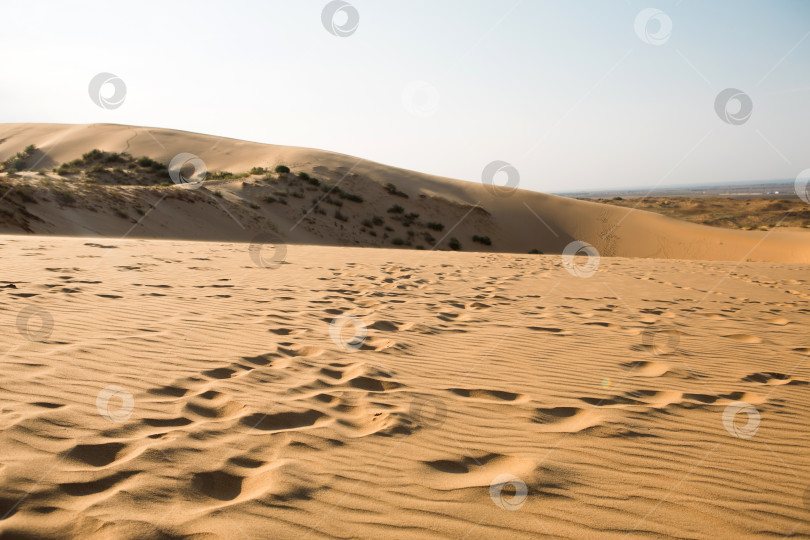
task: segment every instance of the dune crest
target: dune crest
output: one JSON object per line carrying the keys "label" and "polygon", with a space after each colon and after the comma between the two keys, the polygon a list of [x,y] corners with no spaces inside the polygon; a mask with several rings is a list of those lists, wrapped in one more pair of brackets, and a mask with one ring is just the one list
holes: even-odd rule
{"label": "dune crest", "polygon": [[[296,178],[266,183],[259,174],[243,178],[211,180],[194,193],[175,186],[71,186],[51,173],[48,187],[31,194],[32,202],[12,188],[17,184],[7,179],[9,195],[0,226],[0,232],[66,235],[215,240],[250,242],[261,232],[276,234],[282,242],[330,245],[453,249],[454,237],[461,251],[562,253],[575,240],[593,246],[600,256],[780,262],[810,262],[810,236],[803,231],[773,230],[768,232],[728,230],[687,223],[643,211],[520,190],[508,195],[476,181],[466,182],[404,170],[333,152],[248,142],[174,130],[114,125],[0,124],[0,160],[4,160],[32,144],[39,149],[28,165],[35,169],[52,169],[94,149],[150,158],[164,165],[183,152],[200,157],[209,172],[245,173],[256,167],[272,169],[279,163],[340,188],[352,196],[343,201]],[[73,191],[66,195],[58,190],[67,185]],[[390,211],[395,206],[403,207],[398,213]]]}

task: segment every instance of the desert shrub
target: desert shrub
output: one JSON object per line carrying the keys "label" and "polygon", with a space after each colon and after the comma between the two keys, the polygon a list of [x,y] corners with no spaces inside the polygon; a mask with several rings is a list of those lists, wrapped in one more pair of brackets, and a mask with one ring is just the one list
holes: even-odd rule
{"label": "desert shrub", "polygon": [[24,202],[29,203],[37,202],[33,195],[33,190],[28,186],[21,186],[14,189],[14,193]]}
{"label": "desert shrub", "polygon": [[250,202],[252,203],[249,203],[250,208],[255,209],[259,209],[260,207],[260,205],[254,202]]}
{"label": "desert shrub", "polygon": [[389,213],[395,213],[400,214],[404,212],[404,208],[401,206],[396,204],[392,206],[386,211]]}
{"label": "desert shrub", "polygon": [[80,167],[73,162],[69,162],[67,163],[63,163],[58,167],[54,169],[56,173],[63,176],[67,175],[78,174],[80,171]]}
{"label": "desert shrub", "polygon": [[340,194],[341,198],[349,200],[353,202],[360,203],[362,203],[364,200],[361,196],[349,193],[344,192]]}
{"label": "desert shrub", "polygon": [[405,217],[407,219],[413,221],[419,217],[419,215],[420,214],[411,212],[411,213],[406,214]]}
{"label": "desert shrub", "polygon": [[273,195],[277,196],[278,197],[284,197],[288,196],[288,192],[285,190],[275,190],[277,191],[273,191]]}
{"label": "desert shrub", "polygon": [[263,201],[268,203],[272,203],[276,202],[276,199],[272,196],[268,195],[264,195],[262,198]]}
{"label": "desert shrub", "polygon": [[375,225],[383,225],[384,223],[384,219],[378,216],[373,216],[372,219],[372,223]]}
{"label": "desert shrub", "polygon": [[435,242],[435,238],[428,232],[424,232],[423,235],[425,240],[430,244],[434,244]]}
{"label": "desert shrub", "polygon": [[115,206],[111,208],[117,216],[123,219],[125,219],[129,218],[129,217],[126,211],[120,208],[120,207]]}
{"label": "desert shrub", "polygon": [[69,189],[63,188],[55,188],[54,192],[57,202],[62,205],[68,205],[74,203],[76,200],[75,196]]}
{"label": "desert shrub", "polygon": [[532,254],[542,254],[544,253],[536,248],[534,248],[527,253]]}
{"label": "desert shrub", "polygon": [[385,231],[392,232],[395,230],[392,227],[388,226],[385,227],[385,228]]}
{"label": "desert shrub", "polygon": [[405,198],[409,197],[405,192],[399,191],[397,187],[392,183],[389,182],[384,185],[385,190],[392,195],[399,196]]}
{"label": "desert shrub", "polygon": [[404,245],[405,243],[403,239],[396,237],[398,238],[393,238],[391,241],[393,245]]}
{"label": "desert shrub", "polygon": [[473,235],[472,240],[475,242],[477,242],[487,246],[491,246],[491,239],[487,236],[483,236]]}
{"label": "desert shrub", "polygon": [[250,169],[249,174],[252,175],[260,175],[265,174],[266,170],[265,168],[261,167],[254,167]]}
{"label": "desert shrub", "polygon": [[24,169],[27,161],[33,154],[36,150],[36,145],[29,145],[22,151],[12,156],[0,165],[0,169],[7,171],[11,174]]}
{"label": "desert shrub", "polygon": [[441,231],[444,229],[444,225],[440,223],[436,222],[427,222],[427,227],[433,230],[437,231]]}
{"label": "desert shrub", "polygon": [[90,151],[83,154],[81,159],[85,162],[88,162],[100,159],[104,157],[104,152],[98,149],[94,149]]}
{"label": "desert shrub", "polygon": [[329,204],[331,204],[335,206],[342,207],[343,204],[341,200],[337,199],[333,199],[330,197],[326,197],[325,202]]}
{"label": "desert shrub", "polygon": [[318,178],[311,177],[306,180],[312,185],[314,186],[318,186],[322,183],[321,182]]}
{"label": "desert shrub", "polygon": [[449,247],[454,250],[459,250],[461,249],[461,245],[458,239],[454,237],[452,237],[449,242]]}
{"label": "desert shrub", "polygon": [[336,209],[334,215],[335,218],[339,220],[344,222],[348,221],[348,217],[342,214],[339,209]]}
{"label": "desert shrub", "polygon": [[372,228],[374,226],[372,220],[368,219],[364,219],[361,223],[364,227]]}
{"label": "desert shrub", "polygon": [[308,180],[307,181],[311,178],[310,177],[307,172],[299,171],[297,174],[298,177],[304,180]]}
{"label": "desert shrub", "polygon": [[162,170],[166,168],[166,166],[147,156],[142,156],[136,160],[137,165],[143,168],[149,169],[155,172]]}
{"label": "desert shrub", "polygon": [[286,174],[290,173],[290,168],[284,165],[277,165],[274,170],[277,173],[282,174]]}
{"label": "desert shrub", "polygon": [[306,196],[305,195],[303,191],[298,191],[296,192],[292,192],[291,194],[292,196],[297,198],[302,199]]}
{"label": "desert shrub", "polygon": [[105,154],[102,161],[106,163],[126,163],[126,157],[119,153],[115,152]]}
{"label": "desert shrub", "polygon": [[98,163],[96,163],[88,168],[86,171],[87,174],[97,174],[102,172],[106,170],[105,169],[102,164]]}
{"label": "desert shrub", "polygon": [[213,192],[216,197],[223,198],[223,194],[222,194],[221,190],[217,190]]}

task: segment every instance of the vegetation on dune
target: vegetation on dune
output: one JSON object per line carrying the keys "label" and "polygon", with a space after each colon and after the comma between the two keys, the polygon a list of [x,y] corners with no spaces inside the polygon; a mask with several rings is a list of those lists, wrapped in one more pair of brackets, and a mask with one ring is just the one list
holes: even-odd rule
{"label": "vegetation on dune", "polygon": [[0,169],[10,174],[12,174],[25,169],[28,161],[34,154],[37,150],[36,146],[32,144],[27,146],[24,150],[12,156],[0,164]]}
{"label": "vegetation on dune", "polygon": [[473,241],[484,245],[489,246],[492,244],[491,239],[487,236],[485,236],[473,235],[472,239]]}
{"label": "vegetation on dune", "polygon": [[768,230],[775,227],[797,227],[810,228],[810,207],[799,198],[786,199],[763,198],[701,197],[651,197],[627,199],[613,197],[608,199],[598,199],[597,202],[659,213],[673,218],[706,225],[731,229],[754,230]]}

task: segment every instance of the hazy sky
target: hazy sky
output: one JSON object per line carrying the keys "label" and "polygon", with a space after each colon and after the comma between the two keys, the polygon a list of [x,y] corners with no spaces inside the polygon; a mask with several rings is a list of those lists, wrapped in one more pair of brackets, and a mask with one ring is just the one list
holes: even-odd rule
{"label": "hazy sky", "polygon": [[[479,182],[483,168],[495,159],[511,163],[520,173],[520,187],[542,191],[792,178],[810,167],[810,2],[805,0],[551,1],[351,0],[360,20],[354,32],[344,37],[331,34],[322,23],[323,0],[80,2],[0,1],[0,122],[118,123],[182,129],[263,142],[328,149],[410,169]],[[112,110],[97,106],[89,97],[88,84],[100,71],[115,74],[126,83],[124,104]],[[721,119],[714,104],[719,93],[728,88],[740,89],[754,107],[746,121],[745,103],[729,101],[730,123]],[[338,27],[353,23],[345,9],[334,18]]]}

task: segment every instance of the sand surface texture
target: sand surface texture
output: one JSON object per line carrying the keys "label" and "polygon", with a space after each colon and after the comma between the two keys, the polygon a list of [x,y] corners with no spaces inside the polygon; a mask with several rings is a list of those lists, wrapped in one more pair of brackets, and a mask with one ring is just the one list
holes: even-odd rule
{"label": "sand surface texture", "polygon": [[7,236],[0,238],[4,262],[0,294],[3,316],[0,422],[0,530],[5,537],[162,538],[494,538],[564,537],[568,538],[810,536],[810,391],[808,278],[805,265],[603,258],[592,277],[578,277],[562,267],[560,256],[430,252],[297,245],[285,249],[232,243]]}

